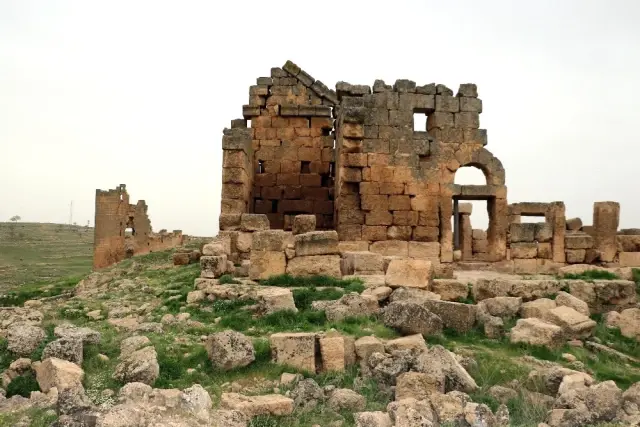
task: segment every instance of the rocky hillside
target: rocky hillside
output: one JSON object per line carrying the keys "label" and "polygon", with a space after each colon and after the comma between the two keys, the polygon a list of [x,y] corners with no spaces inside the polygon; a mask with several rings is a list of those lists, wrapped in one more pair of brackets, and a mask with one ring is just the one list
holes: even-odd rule
{"label": "rocky hillside", "polygon": [[[484,272],[464,272],[454,281],[435,280],[429,290],[370,284],[357,279],[273,277],[259,283],[227,276],[203,280],[198,262],[174,267],[170,251],[133,258],[82,279],[56,280],[7,292],[0,302],[0,367],[3,395],[0,401],[0,425],[15,426],[274,426],[356,426],[363,427],[464,426],[527,426],[638,425],[640,418],[640,311],[633,283],[609,273],[587,272],[564,278],[482,276]],[[581,300],[577,288],[589,290]]]}

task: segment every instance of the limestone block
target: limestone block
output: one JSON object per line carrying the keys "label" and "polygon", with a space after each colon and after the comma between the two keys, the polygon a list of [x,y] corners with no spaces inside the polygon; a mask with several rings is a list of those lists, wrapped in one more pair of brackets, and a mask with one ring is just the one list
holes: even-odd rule
{"label": "limestone block", "polygon": [[511,243],[524,242],[534,242],[535,238],[536,223],[511,223],[509,231],[510,235],[510,239]]}
{"label": "limestone block", "polygon": [[586,233],[582,232],[577,232],[573,233],[567,233],[565,236],[565,249],[589,249],[593,247],[593,237]]}
{"label": "limestone block", "polygon": [[617,241],[620,252],[640,252],[640,235],[625,235],[617,234]]}
{"label": "limestone block", "polygon": [[286,273],[295,276],[305,276],[324,275],[339,278],[342,276],[341,271],[341,259],[340,255],[325,255],[299,256],[296,249],[296,257],[290,260],[289,261],[286,267]]}
{"label": "limestone block", "polygon": [[442,332],[443,322],[438,316],[425,307],[423,302],[419,303],[411,301],[394,301],[384,308],[383,321],[386,326],[399,330],[404,334],[438,335]]}
{"label": "limestone block", "polygon": [[538,268],[537,259],[513,259],[514,269],[514,273],[519,274],[526,274],[530,275],[538,273]]}
{"label": "limestone block", "polygon": [[337,254],[339,253],[338,242],[338,235],[336,231],[332,230],[330,231],[315,231],[302,234],[298,234],[294,236],[295,240],[295,249],[297,257],[315,255],[326,255]]}
{"label": "limestone block", "polygon": [[522,305],[522,297],[495,297],[482,300],[478,305],[478,307],[483,309],[492,316],[503,318],[511,318],[516,317]]}
{"label": "limestone block", "polygon": [[341,241],[338,243],[339,251],[341,254],[345,252],[364,252],[369,251],[369,243],[365,241]]}
{"label": "limestone block", "polygon": [[428,399],[432,393],[444,393],[445,389],[444,378],[431,374],[416,372],[406,372],[399,375],[396,380],[395,400],[400,401],[404,399],[411,398],[418,400],[418,401]]}
{"label": "limestone block", "polygon": [[593,332],[596,326],[596,322],[592,320],[588,317],[567,306],[559,306],[546,312],[544,320],[559,326],[563,329],[565,334],[567,337],[577,339],[589,337]]}
{"label": "limestone block", "polygon": [[185,253],[175,252],[172,257],[173,265],[180,266],[184,265],[188,265],[190,262],[190,258],[189,253]]}
{"label": "limestone block", "polygon": [[434,279],[431,287],[431,291],[441,296],[441,299],[445,301],[457,301],[467,299],[469,291],[469,286],[467,283],[452,279]]}
{"label": "limestone block", "polygon": [[345,369],[345,341],[343,337],[339,336],[331,336],[327,337],[323,337],[319,340],[322,364],[323,371],[330,371],[343,372]]}
{"label": "limestone block", "polygon": [[342,274],[347,275],[358,274],[363,272],[372,273],[377,271],[379,275],[383,270],[383,258],[381,254],[366,251],[368,252],[344,252],[342,255],[342,267],[343,265]]}
{"label": "limestone block", "polygon": [[255,231],[266,230],[270,228],[268,217],[264,214],[242,214],[240,226],[243,231]]}
{"label": "limestone block", "polygon": [[620,328],[620,332],[623,336],[640,341],[640,308],[628,308],[630,309],[623,310],[617,320],[616,325]]}
{"label": "limestone block", "polygon": [[377,352],[380,353],[384,353],[385,349],[384,345],[379,339],[374,336],[366,336],[360,338],[356,340],[354,344],[357,360],[362,361],[366,363],[371,355],[372,354]]}
{"label": "limestone block", "polygon": [[380,241],[372,243],[369,250],[372,252],[380,254],[384,256],[389,256],[408,257],[409,251],[409,244],[407,241],[391,240],[387,240],[385,241]]}
{"label": "limestone block", "polygon": [[251,265],[249,269],[249,277],[253,280],[263,280],[276,275],[286,274],[286,257],[284,251],[253,251],[252,249],[250,256]]}
{"label": "limestone block", "polygon": [[314,333],[278,333],[270,335],[270,346],[273,361],[278,364],[286,365],[313,373],[316,372],[315,356],[316,336]]}
{"label": "limestone block", "polygon": [[485,230],[479,229],[473,229],[472,232],[472,238],[475,240],[487,240],[487,234]]}
{"label": "limestone block", "polygon": [[354,419],[357,427],[392,427],[393,423],[390,417],[387,413],[379,411],[373,412],[360,412],[354,413]]}
{"label": "limestone block", "polygon": [[525,318],[538,318],[542,319],[545,318],[546,312],[557,307],[556,301],[546,298],[540,298],[535,300],[523,303],[520,309],[520,317]]}
{"label": "limestone block", "polygon": [[203,256],[200,258],[201,272],[201,278],[216,278],[222,276],[226,272],[227,268],[227,255],[221,255],[219,256]]}
{"label": "limestone block", "polygon": [[407,225],[405,226],[398,225],[394,225],[387,228],[387,238],[391,240],[410,240],[413,231],[412,227]]}
{"label": "limestone block", "polygon": [[476,316],[477,306],[473,305],[447,301],[435,300],[424,300],[422,305],[442,319],[444,327],[450,328],[460,332],[469,332],[473,327],[476,320]]}
{"label": "limestone block", "polygon": [[535,241],[539,243],[551,242],[553,235],[553,228],[552,224],[545,222],[535,223]]}
{"label": "limestone block", "polygon": [[518,320],[515,327],[511,329],[510,341],[513,343],[527,343],[527,344],[544,346],[552,348],[558,348],[564,344],[564,338],[562,328],[556,325],[537,318],[526,318]]}
{"label": "limestone block", "polygon": [[558,293],[555,302],[558,306],[565,306],[570,307],[582,314],[586,316],[590,316],[590,311],[587,303],[566,292],[562,291]]}
{"label": "limestone block", "polygon": [[511,259],[529,259],[536,258],[538,251],[538,247],[536,243],[532,242],[521,242],[517,243],[511,243],[510,249]]}
{"label": "limestone block", "polygon": [[634,306],[636,302],[635,282],[624,280],[595,280],[592,282],[587,282],[579,280],[568,280],[563,282],[568,285],[570,294],[587,303],[591,313],[602,313],[610,311],[620,311]]}
{"label": "limestone block", "polygon": [[410,258],[427,259],[439,259],[440,253],[440,243],[436,242],[420,242],[410,241],[408,247],[408,255]]}
{"label": "limestone block", "polygon": [[595,202],[593,211],[594,243],[594,248],[600,253],[600,259],[604,262],[612,262],[617,252],[617,242],[616,237],[620,214],[620,204],[616,202]]}
{"label": "limestone block", "polygon": [[284,251],[287,245],[288,238],[290,234],[282,230],[265,230],[253,232],[251,250],[254,251],[270,251],[277,252]]}
{"label": "limestone block", "polygon": [[572,231],[578,231],[582,229],[583,224],[581,219],[576,217],[576,218],[567,219],[566,222],[566,229]]}
{"label": "limestone block", "polygon": [[565,249],[566,258],[566,262],[570,264],[579,264],[584,263],[586,255],[586,250],[584,249],[567,249],[566,251]]}
{"label": "limestone block", "polygon": [[472,252],[475,253],[487,253],[488,251],[488,241],[486,240],[478,240],[474,239],[472,242]]}
{"label": "limestone block", "polygon": [[427,348],[426,342],[424,338],[421,334],[415,334],[402,337],[387,341],[385,344],[385,350],[389,353],[399,350],[422,350]]}
{"label": "limestone block", "polygon": [[226,244],[226,242],[222,240],[215,240],[203,246],[203,255],[208,256],[213,256],[230,255],[231,251],[230,245]]}
{"label": "limestone block", "polygon": [[267,315],[279,311],[287,310],[290,311],[297,312],[298,310],[295,305],[292,291],[289,289],[277,287],[262,287],[257,290],[256,296],[258,309],[258,313],[262,315]]}
{"label": "limestone block", "polygon": [[640,252],[619,252],[619,263],[621,267],[640,267]]}
{"label": "limestone block", "polygon": [[40,388],[43,393],[47,393],[51,388],[56,387],[60,392],[64,389],[73,388],[81,385],[84,375],[84,371],[77,365],[68,361],[52,357],[50,357],[35,366],[36,379]]}
{"label": "limestone block", "polygon": [[236,243],[236,248],[238,252],[244,253],[248,253],[252,249],[254,233],[248,232],[241,232],[237,234]]}
{"label": "limestone block", "polygon": [[294,235],[306,233],[308,232],[315,231],[316,225],[316,215],[298,215],[294,217],[292,230]]}
{"label": "limestone block", "polygon": [[432,263],[426,260],[412,259],[395,259],[390,262],[386,272],[385,279],[387,285],[392,288],[403,287],[413,287],[427,289],[429,288],[434,274]]}
{"label": "limestone block", "polygon": [[553,253],[552,248],[552,244],[550,243],[538,243],[537,246],[537,258],[546,259],[552,259]]}
{"label": "limestone block", "polygon": [[222,393],[220,400],[220,408],[225,409],[238,411],[250,418],[260,415],[282,416],[292,414],[294,407],[292,399],[279,394],[248,396],[236,393]]}

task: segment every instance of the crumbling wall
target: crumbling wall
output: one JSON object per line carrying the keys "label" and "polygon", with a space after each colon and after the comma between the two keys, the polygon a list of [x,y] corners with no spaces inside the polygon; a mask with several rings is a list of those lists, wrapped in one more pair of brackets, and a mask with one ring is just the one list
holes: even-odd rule
{"label": "crumbling wall", "polygon": [[182,232],[178,229],[172,233],[153,233],[147,212],[148,208],[144,200],[140,200],[134,205],[129,203],[129,197],[125,185],[121,184],[117,188],[105,191],[96,189],[95,210],[94,245],[93,269],[99,269],[111,265],[131,256],[169,249],[181,245],[183,240]]}

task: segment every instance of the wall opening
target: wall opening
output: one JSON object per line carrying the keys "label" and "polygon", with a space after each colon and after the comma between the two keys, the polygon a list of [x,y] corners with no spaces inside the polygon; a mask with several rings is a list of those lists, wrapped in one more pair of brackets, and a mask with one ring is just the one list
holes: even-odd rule
{"label": "wall opening", "polygon": [[427,130],[427,117],[426,113],[414,111],[413,116],[413,128],[414,132],[426,132]]}
{"label": "wall opening", "polygon": [[262,160],[258,160],[258,173],[260,174],[264,173],[264,161]]}
{"label": "wall opening", "polygon": [[[454,184],[463,185],[486,185],[487,181],[485,175],[479,168],[472,166],[465,166],[458,169],[455,174],[454,180]],[[478,200],[463,201],[472,204],[471,222],[474,228],[485,230],[488,228],[489,218],[486,201]]]}
{"label": "wall opening", "polygon": [[125,229],[125,237],[131,236],[135,236],[135,229],[131,227],[129,227]]}
{"label": "wall opening", "polygon": [[542,223],[546,222],[546,219],[544,215],[521,215],[520,218],[520,223]]}
{"label": "wall opening", "polygon": [[301,161],[301,171],[300,169],[301,174],[307,174],[311,173],[310,167],[311,163],[310,161]]}
{"label": "wall opening", "polygon": [[246,126],[247,128],[251,128],[251,119],[247,119],[246,122]]}

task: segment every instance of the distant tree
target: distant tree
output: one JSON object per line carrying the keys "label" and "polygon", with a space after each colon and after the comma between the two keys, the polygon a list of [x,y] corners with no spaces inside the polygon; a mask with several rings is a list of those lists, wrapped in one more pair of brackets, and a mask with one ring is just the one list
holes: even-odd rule
{"label": "distant tree", "polygon": [[9,228],[10,238],[10,239],[14,240],[16,237],[15,231],[16,223],[22,218],[18,215],[15,215],[10,218],[11,223]]}
{"label": "distant tree", "polygon": [[16,222],[21,220],[21,217],[19,215],[15,215],[10,218],[10,221],[15,223]]}

